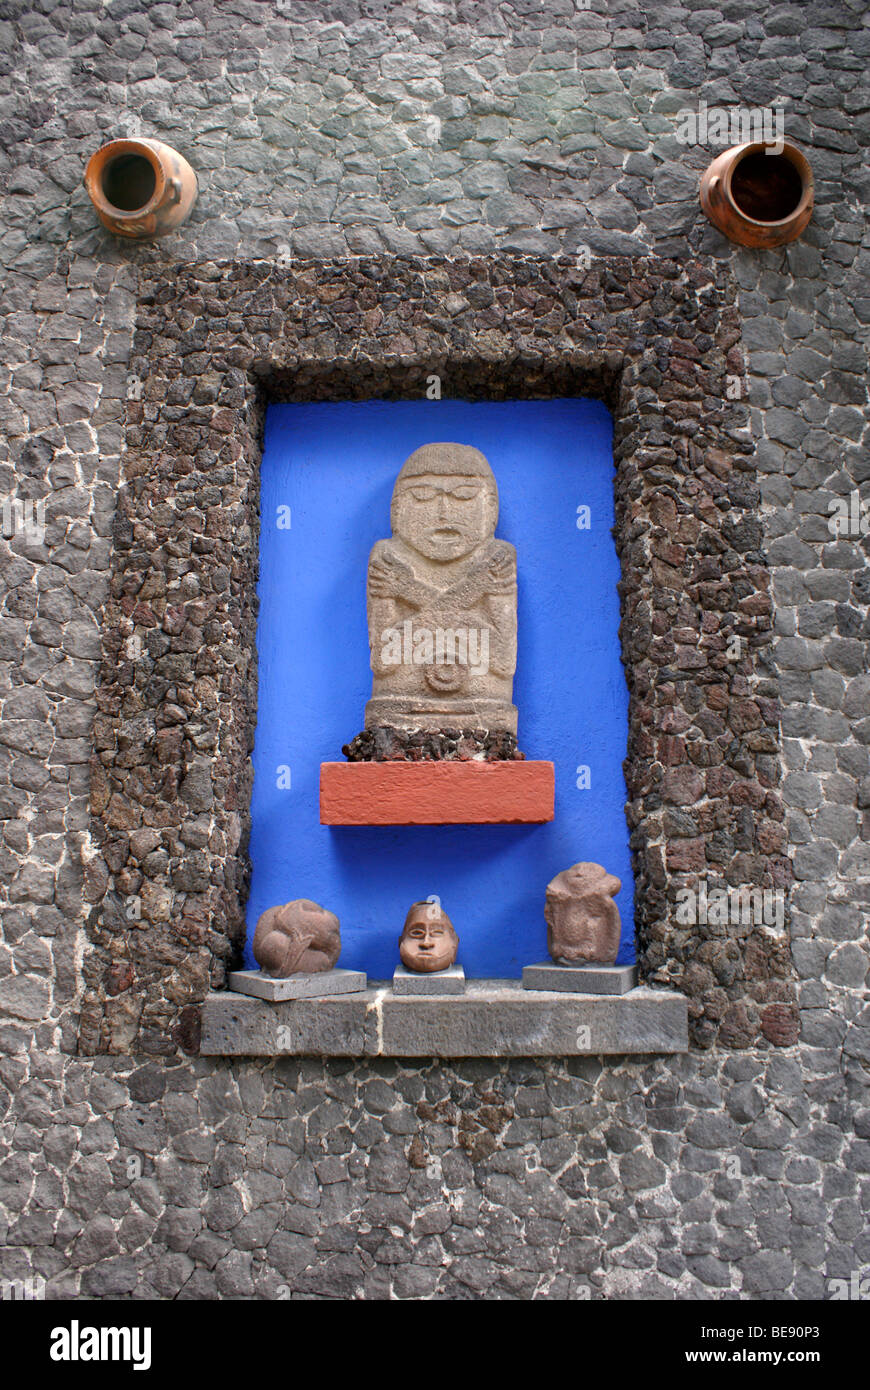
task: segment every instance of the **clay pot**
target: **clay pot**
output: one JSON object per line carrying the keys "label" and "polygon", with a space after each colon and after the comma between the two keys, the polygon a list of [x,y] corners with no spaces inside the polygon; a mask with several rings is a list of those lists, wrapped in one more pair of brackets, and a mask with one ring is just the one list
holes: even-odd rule
{"label": "clay pot", "polygon": [[700,191],[701,206],[709,220],[732,241],[744,246],[773,248],[795,240],[809,223],[812,213],[814,190],[812,170],[806,158],[796,146],[786,141],[780,154],[765,153],[772,142],[744,143],[726,150],[712,161],[702,177]]}
{"label": "clay pot", "polygon": [[188,218],[197,196],[197,180],[193,169],[179,153],[162,142],[146,139],[117,139],[103,146],[89,159],[84,176],[84,184],[103,225],[115,234],[133,239],[141,239],[161,236],[181,225]]}

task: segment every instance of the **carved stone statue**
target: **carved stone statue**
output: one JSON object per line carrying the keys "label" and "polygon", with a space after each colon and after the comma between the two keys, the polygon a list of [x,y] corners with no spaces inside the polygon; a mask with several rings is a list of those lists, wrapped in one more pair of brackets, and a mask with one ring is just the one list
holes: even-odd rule
{"label": "carved stone statue", "polygon": [[494,536],[498,513],[498,490],[490,465],[479,449],[456,443],[433,443],[417,449],[405,462],[396,480],[391,507],[392,537],[375,543],[368,563],[368,624],[373,686],[365,717],[366,731],[385,728],[402,731],[474,730],[483,735],[498,731],[516,734],[517,711],[512,702],[513,675],[516,664],[516,554],[512,545]]}
{"label": "carved stone statue", "polygon": [[420,973],[429,973],[445,970],[455,963],[459,940],[452,923],[447,915],[435,901],[413,903],[408,913],[399,942],[400,960],[407,970]]}
{"label": "carved stone statue", "polygon": [[254,956],[262,971],[273,978],[284,978],[297,973],[316,973],[331,970],[335,967],[341,948],[338,917],[311,900],[300,899],[266,910],[260,917],[256,926],[252,948]]}
{"label": "carved stone statue", "polygon": [[545,917],[548,928],[548,949],[553,960],[558,963],[614,965],[619,948],[621,932],[620,915],[613,898],[621,890],[621,880],[596,863],[581,862],[558,874],[548,885],[546,891]]}

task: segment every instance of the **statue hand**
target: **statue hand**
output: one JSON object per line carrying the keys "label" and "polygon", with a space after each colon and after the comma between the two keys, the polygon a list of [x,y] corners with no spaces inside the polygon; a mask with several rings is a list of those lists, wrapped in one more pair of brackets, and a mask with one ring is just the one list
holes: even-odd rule
{"label": "statue hand", "polygon": [[491,593],[504,593],[509,592],[515,583],[514,565],[509,554],[502,552],[494,555],[488,559],[486,566],[487,591]]}
{"label": "statue hand", "polygon": [[446,591],[445,598],[469,607],[488,595],[510,593],[515,583],[514,565],[510,555],[504,552],[496,552],[475,564],[463,579]]}
{"label": "statue hand", "polygon": [[368,584],[370,594],[377,598],[390,598],[403,596],[403,591],[409,591],[417,585],[412,569],[397,557],[387,552],[372,559],[369,568]]}
{"label": "statue hand", "polygon": [[314,939],[314,933],[300,933],[288,938],[288,943],[285,954],[284,969],[286,973],[293,973],[302,957]]}

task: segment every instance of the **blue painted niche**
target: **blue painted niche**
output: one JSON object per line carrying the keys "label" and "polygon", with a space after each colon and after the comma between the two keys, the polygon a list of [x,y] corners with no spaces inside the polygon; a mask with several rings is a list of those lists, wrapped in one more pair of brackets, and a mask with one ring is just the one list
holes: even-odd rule
{"label": "blue painted niche", "polygon": [[[343,967],[363,969],[374,979],[390,978],[397,961],[397,939],[410,903],[437,894],[460,935],[459,959],[469,977],[519,977],[523,966],[546,957],[545,886],[555,874],[578,860],[599,861],[623,880],[618,902],[624,930],[619,962],[634,960],[633,897],[622,762],[626,754],[628,696],[619,653],[618,561],[614,545],[612,423],[606,407],[594,400],[481,402],[432,401],[272,405],[267,412],[262,470],[258,645],[259,701],[255,743],[247,965],[254,966],[249,945],[258,916],[270,906],[299,897],[313,898],[340,916]],[[519,743],[527,757],[555,762],[555,820],[542,826],[326,827],[319,824],[319,770],[322,761],[342,761],[341,747],[361,730],[371,688],[365,602],[367,560],[373,542],[388,535],[392,487],[402,462],[420,444],[453,440],[481,448],[493,467],[500,493],[499,535],[516,545],[518,565],[518,664],[514,687]],[[589,768],[589,789],[577,788],[580,767]],[[582,528],[582,506],[590,508],[589,529]]]}

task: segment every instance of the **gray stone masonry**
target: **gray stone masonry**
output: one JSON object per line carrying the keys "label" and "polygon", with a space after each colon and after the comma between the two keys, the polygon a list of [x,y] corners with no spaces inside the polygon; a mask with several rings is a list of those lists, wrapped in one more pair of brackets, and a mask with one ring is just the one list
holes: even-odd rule
{"label": "gray stone masonry", "polygon": [[393,992],[397,995],[418,995],[463,994],[465,989],[465,973],[463,967],[455,964],[443,970],[426,973],[410,971],[400,964],[394,972],[392,983]]}
{"label": "gray stone masonry", "polygon": [[365,972],[340,969],[333,969],[310,974],[298,973],[282,978],[273,978],[259,970],[228,972],[228,986],[230,990],[274,1002],[296,999],[313,999],[364,991],[367,984]]}
{"label": "gray stone masonry", "polygon": [[614,966],[581,966],[555,963],[549,959],[523,968],[522,978],[523,988],[533,990],[548,990],[566,992],[623,995],[637,986],[637,967],[629,965]]}
{"label": "gray stone masonry", "polygon": [[[870,1270],[870,1011],[867,994],[870,899],[870,571],[867,535],[830,533],[830,503],[870,494],[867,442],[869,15],[863,0],[641,4],[639,0],[415,0],[160,0],[5,0],[0,9],[1,498],[46,505],[44,538],[18,530],[0,539],[0,1278],[44,1277],[49,1298],[124,1299],[501,1299],[825,1299],[827,1279]],[[331,1058],[125,1055],[138,1028],[123,960],[107,978],[114,1054],[75,1055],[89,903],[109,892],[132,934],[168,917],[171,899],[155,894],[135,927],[140,879],[159,874],[167,851],[151,826],[128,836],[132,867],[108,864],[94,842],[88,800],[103,611],[123,520],[116,507],[128,408],[153,409],[130,362],[141,274],[212,263],[215,316],[226,262],[292,265],[297,257],[489,256],[578,257],[714,258],[738,297],[727,388],[746,414],[733,443],[750,451],[759,484],[734,474],[741,535],[723,511],[722,546],[754,551],[771,569],[776,620],[765,642],[767,695],[782,700],[784,845],[794,872],[786,922],[801,1009],[800,1041],[654,1056],[437,1059],[362,1056],[364,1001],[343,1025],[357,1055]],[[798,243],[761,254],[731,246],[699,214],[697,180],[717,149],[680,145],[676,114],[699,104],[782,107],[786,134],[806,150],[816,177],[815,217]],[[109,137],[151,135],[178,147],[196,169],[201,194],[189,224],[155,246],[124,245],[100,228],[80,181],[88,156]],[[210,847],[209,750],[203,726],[187,785],[185,881],[194,886]],[[698,830],[690,803],[664,811],[691,854],[732,866],[752,842],[751,806],[736,831]],[[449,1000],[383,1002],[383,1051],[402,1008],[422,1005],[421,1046],[432,1047],[432,1020]],[[438,301],[445,328],[489,311],[486,286],[474,303]],[[723,948],[704,987],[728,989],[734,962]],[[197,603],[195,576],[179,575],[178,604]],[[195,402],[214,403],[221,383],[201,375]],[[651,385],[639,415],[672,410]],[[664,318],[657,341],[681,340],[679,321]],[[529,328],[553,331],[545,309]],[[263,343],[282,327],[263,319]],[[179,309],[178,332],[196,333]]]}
{"label": "gray stone masonry", "polygon": [[210,994],[203,1008],[202,1055],[229,1056],[290,1054],[331,1056],[462,1057],[521,1057],[683,1052],[688,1049],[688,1001],[675,992],[638,988],[628,997],[568,995],[551,991],[529,991],[515,980],[475,980],[456,990],[406,991],[374,985],[365,993],[279,1004],[226,991]]}

